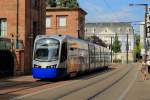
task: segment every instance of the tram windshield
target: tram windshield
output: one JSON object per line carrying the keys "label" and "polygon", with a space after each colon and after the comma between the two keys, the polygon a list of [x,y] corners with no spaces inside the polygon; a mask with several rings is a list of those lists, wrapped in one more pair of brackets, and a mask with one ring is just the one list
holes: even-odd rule
{"label": "tram windshield", "polygon": [[35,60],[46,61],[54,61],[58,60],[59,52],[59,41],[55,39],[49,38],[43,38],[45,39],[41,39],[36,42],[35,47],[34,58]]}

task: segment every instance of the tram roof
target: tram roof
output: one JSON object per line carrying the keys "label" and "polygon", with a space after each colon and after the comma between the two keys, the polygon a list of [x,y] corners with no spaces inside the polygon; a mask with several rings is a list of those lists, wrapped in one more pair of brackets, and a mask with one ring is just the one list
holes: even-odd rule
{"label": "tram roof", "polygon": [[[44,38],[54,38],[60,40],[60,41],[66,38],[67,39],[72,39],[78,41],[82,43],[87,43],[92,45],[96,45],[99,46],[99,45],[92,43],[88,41],[83,40],[78,38],[73,37],[69,35],[63,35],[59,34],[56,34],[52,35],[39,35],[35,38],[37,39]],[[103,47],[103,46],[102,45],[102,47]]]}
{"label": "tram roof", "polygon": [[35,38],[37,39],[44,38],[54,38],[60,40],[62,40],[66,38],[68,39],[72,39],[78,41],[87,43],[91,43],[90,42],[83,40],[82,40],[78,38],[73,37],[68,35],[39,35]]}

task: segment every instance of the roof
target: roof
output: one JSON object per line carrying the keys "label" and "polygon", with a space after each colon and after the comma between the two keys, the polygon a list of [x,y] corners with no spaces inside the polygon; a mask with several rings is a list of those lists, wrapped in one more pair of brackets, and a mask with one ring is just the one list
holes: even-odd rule
{"label": "roof", "polygon": [[87,28],[88,27],[93,26],[114,26],[112,27],[117,26],[126,26],[130,27],[131,25],[131,23],[129,22],[99,22],[97,23],[86,23]]}
{"label": "roof", "polygon": [[103,23],[86,23],[85,27],[86,27],[87,32],[85,33],[91,32],[93,29],[94,28],[96,33],[100,33],[104,31],[107,31],[109,34],[111,32],[121,34],[126,34],[127,30],[129,31],[130,29],[130,34],[134,34],[133,29],[133,28],[130,22],[109,22],[111,23],[105,22],[101,22]]}
{"label": "roof", "polygon": [[47,6],[46,11],[80,11],[86,15],[88,13],[86,11],[81,8],[69,8],[63,7],[65,8],[55,7],[48,7]]}

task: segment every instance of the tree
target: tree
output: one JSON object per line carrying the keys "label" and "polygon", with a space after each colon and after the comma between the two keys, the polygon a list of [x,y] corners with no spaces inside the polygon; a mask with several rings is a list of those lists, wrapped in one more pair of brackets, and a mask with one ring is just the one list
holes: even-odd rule
{"label": "tree", "polygon": [[[116,33],[115,35],[114,42],[113,41],[112,47],[112,51],[115,53],[117,53],[121,51],[121,50],[120,47],[121,49],[121,44],[119,40],[118,41],[118,37]],[[114,62],[120,62],[119,59],[118,60],[116,56],[118,55],[116,54],[115,54],[115,57]]]}
{"label": "tree", "polygon": [[139,35],[135,35],[135,42],[134,53],[136,56],[137,60],[140,59],[141,46],[140,43],[140,36]]}
{"label": "tree", "polygon": [[88,37],[86,40],[91,42],[102,46],[107,47],[107,46],[99,37],[95,36],[90,36],[92,37]]}
{"label": "tree", "polygon": [[68,0],[67,5],[68,8],[78,8],[79,6],[78,2],[76,1],[78,0]]}
{"label": "tree", "polygon": [[66,7],[68,0],[60,0],[58,1],[59,3],[59,7]]}
{"label": "tree", "polygon": [[112,47],[112,51],[115,53],[117,53],[121,51],[121,50],[120,47],[121,49],[121,44],[119,40],[118,41],[118,37],[116,33],[115,37]]}
{"label": "tree", "polygon": [[79,4],[78,4],[77,0],[47,0],[47,6],[51,7],[55,7],[66,8],[64,7],[71,8],[79,8]]}
{"label": "tree", "polygon": [[57,1],[55,0],[46,0],[46,2],[47,6],[52,7],[56,7],[57,5]]}

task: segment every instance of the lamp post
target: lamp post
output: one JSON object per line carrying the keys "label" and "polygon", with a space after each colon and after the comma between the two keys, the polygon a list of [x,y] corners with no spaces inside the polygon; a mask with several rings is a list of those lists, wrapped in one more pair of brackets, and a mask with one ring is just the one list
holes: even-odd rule
{"label": "lamp post", "polygon": [[17,6],[16,10],[17,8],[16,15],[16,25],[17,23],[16,28],[16,49],[20,48],[19,47],[19,25],[18,27],[19,23],[19,0],[15,1],[17,2]]}
{"label": "lamp post", "polygon": [[111,52],[111,64],[113,62],[112,57],[112,39],[113,37],[111,35],[111,48],[110,46]]}
{"label": "lamp post", "polygon": [[129,48],[128,39],[128,35],[127,33],[127,37],[126,50],[126,55],[127,65],[128,63],[128,52]]}
{"label": "lamp post", "polygon": [[[145,8],[145,16],[144,21],[145,19],[144,30],[144,37],[143,35],[144,40],[144,44],[145,52],[145,56],[147,55],[147,48],[146,44],[147,30],[147,18],[148,8],[148,4],[129,4],[129,6],[144,6]],[[145,58],[145,57],[144,57],[144,58]]]}

